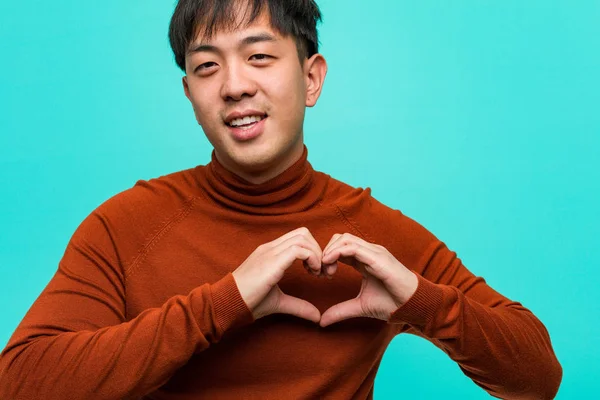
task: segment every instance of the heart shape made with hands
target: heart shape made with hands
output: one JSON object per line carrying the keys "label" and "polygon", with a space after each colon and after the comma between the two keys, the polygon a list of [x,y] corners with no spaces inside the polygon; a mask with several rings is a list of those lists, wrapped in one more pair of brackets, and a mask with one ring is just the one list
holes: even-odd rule
{"label": "heart shape made with hands", "polygon": [[[388,321],[392,313],[408,301],[417,289],[418,283],[417,276],[399,261],[384,247],[377,244],[371,243],[349,233],[333,235],[330,241],[324,250],[321,261],[322,269],[320,276],[326,276],[331,279],[337,270],[337,262],[339,261],[352,267],[363,276],[360,292],[355,298],[336,304],[325,311],[320,317],[319,326],[324,327],[348,319],[358,317],[369,317]],[[305,262],[305,266],[311,274],[312,271]]]}

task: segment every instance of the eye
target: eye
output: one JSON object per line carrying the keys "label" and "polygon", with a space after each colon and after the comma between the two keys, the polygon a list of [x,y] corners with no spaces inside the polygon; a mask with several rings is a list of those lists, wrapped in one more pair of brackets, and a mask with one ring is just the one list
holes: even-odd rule
{"label": "eye", "polygon": [[217,64],[214,62],[205,62],[196,67],[195,72],[206,73],[210,72]]}
{"label": "eye", "polygon": [[251,56],[250,59],[253,60],[261,61],[266,60],[273,57],[270,56],[265,54],[255,54]]}

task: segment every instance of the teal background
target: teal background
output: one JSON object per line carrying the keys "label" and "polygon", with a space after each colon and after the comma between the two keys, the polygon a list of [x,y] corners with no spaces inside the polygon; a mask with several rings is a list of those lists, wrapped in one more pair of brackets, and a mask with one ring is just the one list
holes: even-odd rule
{"label": "teal background", "polygon": [[[600,172],[600,3],[596,1],[378,1],[320,0],[324,21],[320,28],[321,50],[330,66],[320,103],[308,112],[304,131],[312,165],[353,186],[371,187],[374,197],[416,219],[456,251],[468,268],[500,292],[530,308],[546,325],[565,374],[557,399],[593,398],[600,379],[600,354],[596,341],[600,327],[598,299]],[[0,304],[0,348],[4,346],[22,317],[51,278],[74,230],[90,212],[108,198],[134,185],[138,179],[147,179],[209,162],[211,147],[197,124],[180,84],[181,75],[168,48],[167,29],[174,1],[146,0],[87,2],[69,0],[16,2],[0,2]],[[376,399],[415,398],[488,399],[486,393],[464,376],[455,363],[426,340],[404,334],[393,341],[385,356],[376,380]]]}

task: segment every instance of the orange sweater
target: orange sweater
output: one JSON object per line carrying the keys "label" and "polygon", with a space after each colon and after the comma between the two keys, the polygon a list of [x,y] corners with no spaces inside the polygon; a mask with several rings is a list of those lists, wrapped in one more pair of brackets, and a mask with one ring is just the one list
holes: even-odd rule
{"label": "orange sweater", "polygon": [[[216,159],[213,150],[211,163],[142,182],[104,202],[80,224],[70,241],[53,278],[29,310],[0,357],[0,399],[313,399],[317,398],[356,399],[372,398],[374,379],[386,347],[397,333],[412,333],[428,339],[449,355],[474,382],[496,397],[550,399],[557,391],[563,374],[544,326],[530,311],[517,302],[505,298],[464,267],[455,253],[418,223],[372,198],[370,189],[353,188],[311,168],[305,146],[302,158],[279,176],[263,184],[252,185],[226,170]],[[391,315],[389,322],[367,318],[356,318],[325,327],[290,315],[274,314],[255,321],[240,294],[231,273],[260,245],[301,226],[307,227],[323,249],[334,233],[348,232],[383,246],[418,276],[419,286],[409,301]],[[296,260],[279,284],[284,292],[310,301],[322,312],[337,303],[357,296],[361,283],[361,274],[342,262],[332,280],[314,278]]]}

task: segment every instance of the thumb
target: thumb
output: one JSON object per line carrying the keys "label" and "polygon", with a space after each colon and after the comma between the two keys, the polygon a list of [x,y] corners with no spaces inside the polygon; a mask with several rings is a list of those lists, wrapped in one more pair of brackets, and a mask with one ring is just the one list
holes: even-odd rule
{"label": "thumb", "polygon": [[275,313],[283,313],[292,315],[318,323],[320,322],[321,316],[320,312],[314,305],[307,301],[286,294],[282,292],[280,295],[279,304]]}
{"label": "thumb", "polygon": [[364,316],[364,314],[359,297],[342,302],[333,306],[324,312],[321,318],[320,322],[320,326],[323,327],[351,318]]}

